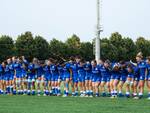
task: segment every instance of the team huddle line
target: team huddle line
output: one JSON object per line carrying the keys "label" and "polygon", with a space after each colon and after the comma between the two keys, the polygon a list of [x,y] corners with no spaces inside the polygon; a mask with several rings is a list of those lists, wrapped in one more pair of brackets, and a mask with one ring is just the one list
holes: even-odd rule
{"label": "team huddle line", "polygon": [[[20,57],[13,57],[8,59],[0,64],[0,95],[29,95],[60,96],[67,97],[70,93],[74,97],[78,96],[83,97],[99,97],[99,96],[115,98],[119,96],[120,97],[125,97],[129,98],[131,97],[135,99],[139,99],[143,97],[144,91],[145,81],[148,88],[148,99],[150,99],[150,57],[146,58],[146,60],[143,60],[142,53],[138,53],[136,57],[136,63],[129,61],[127,62],[123,61],[112,63],[108,60],[103,61],[101,60],[97,61],[93,60],[90,62],[83,59],[79,57],[70,57],[70,60],[66,62],[62,61],[58,62],[51,58],[44,61],[40,61],[36,58],[34,58],[31,63],[27,61],[24,56]],[[125,87],[126,92],[127,93],[123,94],[123,87]]]}

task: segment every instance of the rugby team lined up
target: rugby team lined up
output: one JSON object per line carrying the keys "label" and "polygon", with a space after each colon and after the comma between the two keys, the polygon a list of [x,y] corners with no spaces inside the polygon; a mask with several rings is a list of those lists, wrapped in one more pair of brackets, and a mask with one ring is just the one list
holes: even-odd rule
{"label": "rugby team lined up", "polygon": [[50,58],[44,61],[41,61],[36,58],[33,58],[32,62],[28,62],[28,61],[24,56],[8,58],[8,59],[0,64],[0,95],[22,95],[55,96],[61,96],[66,97],[70,96],[75,97],[79,96],[82,97],[100,97],[98,96],[115,98],[118,97],[124,97],[138,99],[142,99],[144,92],[144,87],[146,86],[148,90],[148,99],[150,99],[150,56],[144,59],[142,53],[138,53],[135,58],[136,60],[136,64],[131,61],[125,61],[113,62],[113,63],[108,60],[100,60],[98,61],[94,60],[90,61],[86,61],[82,58],[78,56],[70,57],[70,61],[57,61],[54,59]]}

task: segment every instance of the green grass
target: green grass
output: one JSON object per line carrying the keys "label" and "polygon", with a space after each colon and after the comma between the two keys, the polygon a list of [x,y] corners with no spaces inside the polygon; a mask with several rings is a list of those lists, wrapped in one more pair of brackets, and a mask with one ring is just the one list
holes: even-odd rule
{"label": "green grass", "polygon": [[136,100],[123,98],[112,99],[108,98],[101,98],[103,97],[95,98],[89,98],[73,97],[75,98],[69,97],[65,98],[61,97],[47,97],[39,96],[41,97],[35,96],[0,96],[0,113],[150,113],[150,101],[146,100],[146,98],[140,100]]}

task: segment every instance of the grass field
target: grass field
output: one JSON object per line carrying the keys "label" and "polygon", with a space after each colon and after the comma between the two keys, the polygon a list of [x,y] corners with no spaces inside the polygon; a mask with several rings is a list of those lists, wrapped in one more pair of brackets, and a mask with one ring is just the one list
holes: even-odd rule
{"label": "grass field", "polygon": [[146,100],[146,98],[140,100],[136,100],[123,98],[112,99],[108,98],[103,98],[101,97],[97,98],[93,98],[69,97],[65,98],[61,97],[47,97],[39,96],[41,97],[35,96],[0,96],[0,113],[150,113],[150,101]]}

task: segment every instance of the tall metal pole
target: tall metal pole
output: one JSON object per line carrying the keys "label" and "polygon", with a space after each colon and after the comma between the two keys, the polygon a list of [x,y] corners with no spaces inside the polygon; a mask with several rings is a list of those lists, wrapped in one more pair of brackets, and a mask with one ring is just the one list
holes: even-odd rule
{"label": "tall metal pole", "polygon": [[97,0],[97,27],[96,34],[95,47],[95,59],[98,61],[100,58],[100,34],[101,30],[100,25],[100,0]]}

